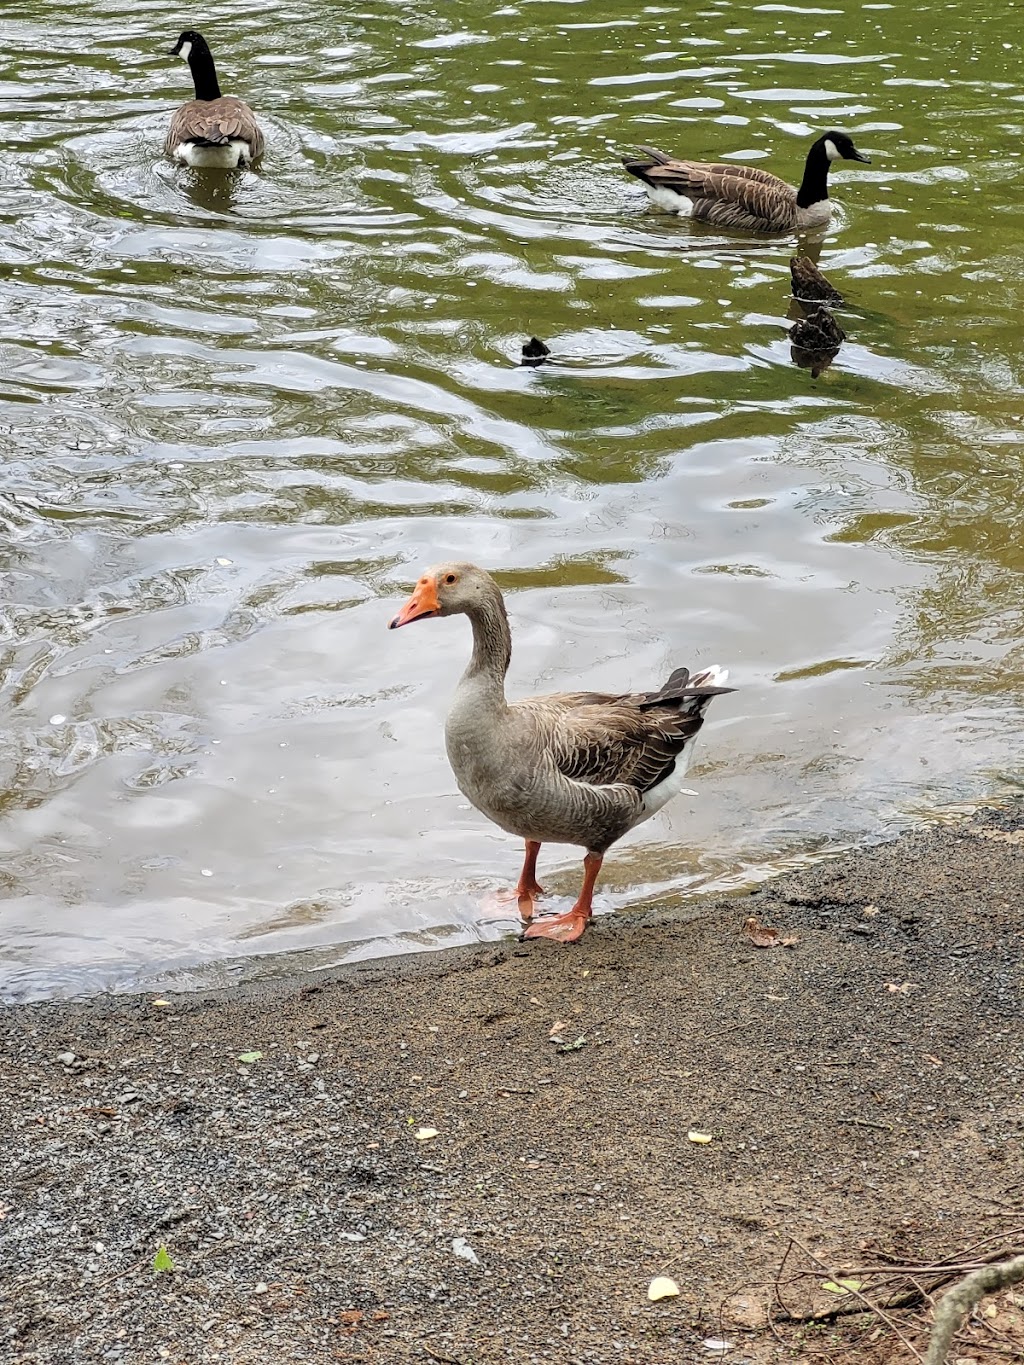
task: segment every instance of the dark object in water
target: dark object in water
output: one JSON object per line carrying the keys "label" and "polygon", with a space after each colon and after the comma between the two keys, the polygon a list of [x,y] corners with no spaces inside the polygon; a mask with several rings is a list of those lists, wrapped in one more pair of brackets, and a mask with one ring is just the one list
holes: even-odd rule
{"label": "dark object in water", "polygon": [[807,316],[797,321],[789,330],[789,337],[792,343],[791,358],[799,367],[809,369],[813,378],[817,378],[832,362],[846,336],[829,309],[822,303],[807,307]]}
{"label": "dark object in water", "polygon": [[793,296],[802,301],[827,303],[834,307],[841,307],[846,300],[807,256],[795,257],[790,259],[790,265]]}
{"label": "dark object in water", "polygon": [[521,364],[528,366],[540,366],[550,354],[550,348],[536,336],[530,338],[528,342],[523,345]]}
{"label": "dark object in water", "polygon": [[807,311],[807,316],[795,323],[789,330],[789,338],[795,346],[808,351],[819,351],[838,350],[846,335],[829,309],[822,303]]}

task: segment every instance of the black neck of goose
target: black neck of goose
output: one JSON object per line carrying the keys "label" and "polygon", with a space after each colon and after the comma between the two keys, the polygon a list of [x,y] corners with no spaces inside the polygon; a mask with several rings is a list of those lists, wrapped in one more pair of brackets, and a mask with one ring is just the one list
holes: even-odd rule
{"label": "black neck of goose", "polygon": [[211,101],[220,98],[221,94],[214,62],[211,52],[205,42],[201,44],[193,42],[188,60],[195,87],[195,99],[203,101]]}
{"label": "black neck of goose", "polygon": [[811,146],[806,160],[803,178],[797,194],[797,205],[803,209],[829,198],[828,191],[828,175],[830,163],[824,144],[825,139],[820,139]]}
{"label": "black neck of goose", "polygon": [[466,678],[475,677],[488,680],[504,696],[504,681],[511,659],[511,634],[505,607],[501,597],[498,593],[473,606],[468,613],[473,631],[473,653],[465,674]]}

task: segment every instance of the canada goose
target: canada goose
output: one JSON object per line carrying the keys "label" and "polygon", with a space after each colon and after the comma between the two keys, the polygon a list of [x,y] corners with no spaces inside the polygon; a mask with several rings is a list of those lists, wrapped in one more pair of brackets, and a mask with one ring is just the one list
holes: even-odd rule
{"label": "canada goose", "polygon": [[831,212],[828,191],[828,170],[834,160],[847,159],[870,164],[870,158],[857,150],[848,134],[833,130],[818,137],[808,152],[802,181],[799,190],[762,169],[727,163],[706,163],[678,160],[649,147],[639,148],[646,160],[623,157],[626,170],[644,182],[654,205],[722,227],[774,233],[827,225]]}
{"label": "canada goose", "polygon": [[792,294],[799,302],[822,302],[834,307],[842,307],[845,301],[841,294],[807,256],[793,256],[790,261]]}
{"label": "canada goose", "polygon": [[264,150],[264,137],[248,104],[236,97],[221,95],[214,62],[208,44],[200,33],[189,30],[181,33],[169,55],[179,55],[189,63],[195,87],[195,99],[186,103],[173,115],[165,143],[165,153],[173,159],[193,167],[233,169],[255,162]]}
{"label": "canada goose", "polygon": [[573,942],[581,937],[591,919],[593,890],[606,850],[630,829],[649,817],[679,791],[706,709],[714,697],[727,692],[725,670],[712,666],[691,677],[685,668],[676,669],[659,690],[637,694],[559,693],[506,702],[504,684],[511,657],[511,635],[501,592],[491,576],[471,563],[449,563],[434,567],[421,576],[411,597],[389,624],[392,629],[429,617],[466,614],[473,631],[473,655],[456,691],[446,724],[446,748],[459,787],[468,800],[499,827],[526,840],[525,860],[515,893],[523,919],[532,921],[535,897],[544,894],[536,879],[536,860],[542,842],[578,844],[586,849],[582,890],[570,912],[530,922],[524,935]]}

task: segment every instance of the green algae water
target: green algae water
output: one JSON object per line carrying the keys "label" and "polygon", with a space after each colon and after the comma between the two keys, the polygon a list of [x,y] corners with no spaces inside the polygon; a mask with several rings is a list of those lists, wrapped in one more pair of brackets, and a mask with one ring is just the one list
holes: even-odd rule
{"label": "green algae water", "polygon": [[[935,808],[1019,787],[1024,767],[1022,338],[1024,93],[1017,9],[1005,3],[616,5],[606,1],[208,4],[201,20],[227,90],[253,102],[269,139],[261,172],[217,178],[171,167],[160,154],[170,112],[191,95],[187,67],[166,55],[183,23],[179,6],[38,1],[6,5],[0,95],[0,987],[7,998],[216,977],[212,964],[305,949],[320,963],[496,936],[514,926],[481,917],[484,893],[515,878],[520,850],[461,801],[443,756],[442,715],[470,645],[465,621],[435,621],[389,636],[385,624],[420,569],[441,558],[469,558],[494,570],[508,593],[515,638],[511,691],[657,686],[675,665],[726,664],[739,691],[713,708],[686,796],[612,852],[596,904],[620,912],[758,878],[833,844],[876,838]],[[730,235],[653,212],[617,158],[640,142],[699,159],[738,159],[798,180],[809,141],[832,125],[850,130],[872,165],[839,164],[819,265],[845,295],[846,344],[817,379],[790,357],[789,241]],[[576,893],[577,852],[548,848],[541,869],[557,896]],[[531,333],[551,345],[552,363],[526,370],[515,363]]]}

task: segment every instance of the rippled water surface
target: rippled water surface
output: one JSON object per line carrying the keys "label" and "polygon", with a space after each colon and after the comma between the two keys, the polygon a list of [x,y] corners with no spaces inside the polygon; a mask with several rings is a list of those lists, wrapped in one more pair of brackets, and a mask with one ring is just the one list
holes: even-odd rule
{"label": "rippled water surface", "polygon": [[[1020,372],[1024,245],[1020,216],[1024,114],[1019,44],[993,0],[943,5],[940,42],[932,6],[714,3],[625,9],[610,1],[356,5],[216,3],[189,17],[208,35],[225,85],[262,113],[270,148],[260,173],[215,177],[173,168],[160,155],[168,114],[190,94],[187,68],[165,54],[182,24],[178,5],[36,2],[6,6],[0,111],[0,988],[10,996],[195,978],[203,964],[307,948],[325,961],[501,934],[513,926],[481,916],[486,892],[515,878],[520,850],[463,804],[444,759],[441,720],[469,646],[465,621],[433,621],[390,636],[384,626],[421,566],[466,557],[495,570],[508,593],[515,635],[512,690],[652,686],[677,664],[726,663],[741,690],[715,705],[691,779],[700,796],[681,799],[609,856],[598,905],[619,912],[765,874],[828,843],[873,837],[938,805],[1019,785],[1022,774],[1024,466]],[[850,340],[817,379],[790,356],[789,241],[730,236],[653,212],[617,157],[640,141],[701,158],[741,158],[797,179],[811,137],[834,124],[850,129],[873,162],[834,173],[837,212],[819,261],[850,301],[841,318]],[[554,892],[575,893],[576,851],[549,848],[544,865]],[[554,361],[535,371],[514,363],[531,332],[549,341]]]}

